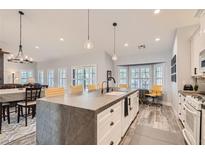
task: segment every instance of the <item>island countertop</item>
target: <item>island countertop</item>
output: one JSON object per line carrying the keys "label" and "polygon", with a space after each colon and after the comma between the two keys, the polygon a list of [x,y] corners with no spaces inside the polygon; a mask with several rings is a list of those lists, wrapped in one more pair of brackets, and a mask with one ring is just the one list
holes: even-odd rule
{"label": "island countertop", "polygon": [[63,96],[46,97],[42,98],[37,101],[39,103],[47,102],[48,103],[53,103],[61,105],[64,105],[72,107],[84,109],[93,111],[96,113],[98,113],[104,110],[109,107],[118,102],[124,98],[136,92],[138,90],[136,89],[128,89],[124,90],[113,90],[119,92],[123,92],[123,94],[119,95],[111,95],[101,94],[101,92],[100,91],[90,92],[86,92],[80,95],[74,95],[67,93]]}

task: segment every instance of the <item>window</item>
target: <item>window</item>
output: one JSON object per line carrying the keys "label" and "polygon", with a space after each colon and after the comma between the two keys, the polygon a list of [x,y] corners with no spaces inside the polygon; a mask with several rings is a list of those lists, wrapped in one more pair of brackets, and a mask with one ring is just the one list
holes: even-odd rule
{"label": "window", "polygon": [[61,87],[67,88],[67,73],[66,69],[61,69],[63,68],[59,69],[58,70],[58,86]]}
{"label": "window", "polygon": [[138,89],[138,88],[145,89],[149,89],[151,87],[152,81],[151,70],[151,66],[149,65],[140,65],[136,66],[132,66],[130,69],[130,77],[131,75],[130,84],[131,88]]}
{"label": "window", "polygon": [[[163,63],[158,64],[140,65],[132,66],[128,66],[124,67],[120,66],[119,69],[119,84],[124,83],[128,83],[130,88],[137,89],[149,89],[151,88],[153,84],[162,85],[163,85],[164,76],[163,75]],[[129,71],[129,75],[128,73]]]}
{"label": "window", "polygon": [[47,75],[48,79],[48,86],[50,87],[54,87],[54,70],[49,70]]}
{"label": "window", "polygon": [[24,84],[28,83],[30,78],[32,78],[33,74],[32,75],[32,71],[22,71],[21,74],[21,83]]}
{"label": "window", "polygon": [[128,84],[128,67],[120,67],[119,70],[119,84]]}
{"label": "window", "polygon": [[38,71],[38,83],[43,84],[44,84],[44,72],[42,71]]}
{"label": "window", "polygon": [[145,89],[150,89],[152,84],[151,69],[149,65],[147,66],[142,66],[140,69],[140,79],[141,83],[140,88]]}
{"label": "window", "polygon": [[139,75],[140,71],[139,73],[139,67],[131,67],[131,88],[140,88],[140,73]]}
{"label": "window", "polygon": [[159,85],[163,85],[163,64],[158,64],[154,66],[154,80],[155,84]]}
{"label": "window", "polygon": [[84,66],[80,67],[74,67],[72,70],[72,85],[83,85],[84,89],[87,89],[88,84],[95,84],[97,83],[96,78],[96,66]]}

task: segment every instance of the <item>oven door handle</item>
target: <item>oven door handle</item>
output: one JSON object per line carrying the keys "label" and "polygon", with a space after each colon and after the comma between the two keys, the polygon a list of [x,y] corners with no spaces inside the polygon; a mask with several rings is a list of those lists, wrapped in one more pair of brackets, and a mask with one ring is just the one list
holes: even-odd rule
{"label": "oven door handle", "polygon": [[[187,131],[185,130],[187,129],[183,129],[182,131],[183,137],[184,135],[185,141],[186,141],[188,145],[196,145],[196,143],[193,138],[192,138],[189,132]],[[189,134],[188,136],[191,138],[193,143],[191,143],[191,142],[188,138],[186,134]]]}
{"label": "oven door handle", "polygon": [[195,115],[197,115],[197,113],[193,111],[192,111],[188,108],[186,104],[184,104],[184,108],[189,112]]}

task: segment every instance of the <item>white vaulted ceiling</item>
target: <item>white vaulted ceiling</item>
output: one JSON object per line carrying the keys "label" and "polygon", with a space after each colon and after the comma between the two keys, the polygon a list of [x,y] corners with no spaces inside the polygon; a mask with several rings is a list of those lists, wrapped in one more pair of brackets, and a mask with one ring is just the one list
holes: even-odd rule
{"label": "white vaulted ceiling", "polygon": [[[154,10],[90,10],[90,37],[95,43],[95,48],[91,51],[83,48],[83,44],[87,38],[87,10],[23,10],[25,14],[23,17],[23,49],[26,55],[32,56],[35,61],[41,61],[68,56],[72,54],[76,54],[88,52],[101,52],[105,51],[112,55],[113,51],[113,30],[112,23],[117,21],[118,25],[116,35],[116,48],[117,54],[121,56],[128,55],[136,55],[140,52],[167,52],[172,50],[172,46],[173,44],[175,31],[177,27],[181,27],[189,25],[198,24],[198,19],[194,17],[196,10],[161,10],[160,14],[156,15],[152,14]],[[18,10],[0,10],[0,47],[13,53],[16,54],[18,50],[19,38],[19,17]],[[142,51],[138,50],[137,46],[142,43],[146,44],[146,49]],[[155,42],[155,37],[160,37],[160,42]],[[64,38],[64,42],[59,41],[60,38]],[[124,43],[128,43],[128,47],[124,47]],[[36,49],[35,46],[39,46],[39,49]]]}

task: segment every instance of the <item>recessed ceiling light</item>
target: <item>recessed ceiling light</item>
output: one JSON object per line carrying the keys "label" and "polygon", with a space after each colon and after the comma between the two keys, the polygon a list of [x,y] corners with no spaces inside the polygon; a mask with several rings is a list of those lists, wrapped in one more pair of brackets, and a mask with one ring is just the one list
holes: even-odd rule
{"label": "recessed ceiling light", "polygon": [[154,9],[154,14],[159,14],[160,13],[160,9],[156,9],[155,11]]}
{"label": "recessed ceiling light", "polygon": [[64,41],[64,38],[60,38],[60,41]]}
{"label": "recessed ceiling light", "polygon": [[156,43],[157,42],[160,41],[160,38],[155,38]]}
{"label": "recessed ceiling light", "polygon": [[128,43],[126,43],[125,42],[124,47],[128,47]]}
{"label": "recessed ceiling light", "polygon": [[39,49],[39,46],[35,46],[36,49]]}

